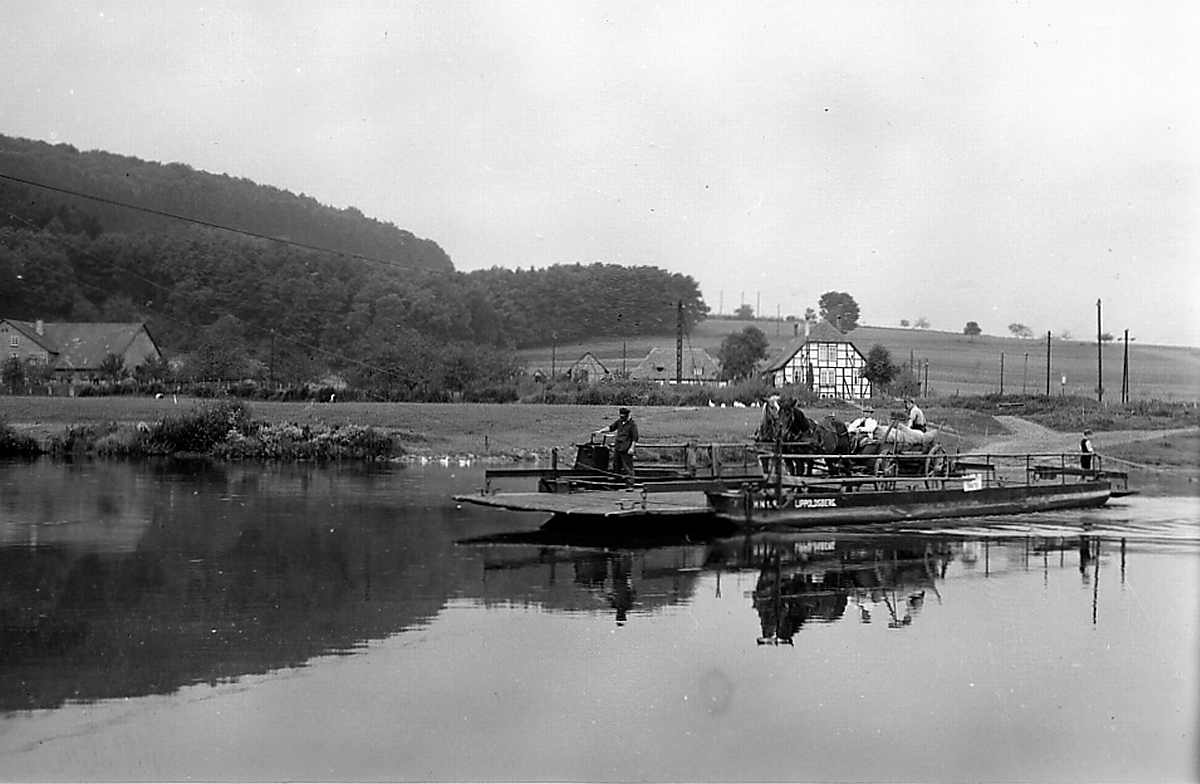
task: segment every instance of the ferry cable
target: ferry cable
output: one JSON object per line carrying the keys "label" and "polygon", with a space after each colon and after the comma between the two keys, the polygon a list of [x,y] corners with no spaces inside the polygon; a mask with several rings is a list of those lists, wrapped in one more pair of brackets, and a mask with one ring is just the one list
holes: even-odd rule
{"label": "ferry cable", "polygon": [[47,190],[65,195],[84,199],[202,226],[310,251],[322,253],[419,272],[435,273],[444,272],[395,261],[390,261],[350,252],[334,250],[296,241],[284,239],[164,211],[29,180],[0,172],[0,179]]}

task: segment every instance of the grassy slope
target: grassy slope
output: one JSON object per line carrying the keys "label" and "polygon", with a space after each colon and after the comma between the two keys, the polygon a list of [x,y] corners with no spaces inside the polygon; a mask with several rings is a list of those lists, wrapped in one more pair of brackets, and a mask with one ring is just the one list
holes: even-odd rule
{"label": "grassy slope", "polygon": [[[847,335],[865,355],[875,343],[888,348],[896,365],[907,363],[912,355],[919,363],[928,358],[930,387],[934,396],[987,394],[1000,391],[1000,362],[1004,353],[1004,392],[1044,394],[1046,385],[1046,338],[1028,340],[983,335],[973,338],[951,332],[863,326]],[[1131,397],[1141,400],[1200,401],[1200,349],[1130,344]],[[589,350],[612,370],[621,367],[623,360],[632,366],[656,346],[674,350],[675,335],[661,335],[628,340],[610,339],[563,344],[553,348],[555,366],[562,371]],[[1066,394],[1094,396],[1098,357],[1094,342],[1053,340],[1051,346],[1051,392],[1059,395],[1062,375],[1067,377]],[[709,319],[701,323],[687,338],[687,346],[704,349],[715,356],[724,337],[749,325],[758,326],[768,338],[772,355],[786,346],[792,337],[790,324]],[[1115,402],[1120,399],[1124,345],[1116,342],[1104,346],[1103,361],[1106,398]],[[552,351],[549,346],[521,352],[532,367],[550,368]]]}

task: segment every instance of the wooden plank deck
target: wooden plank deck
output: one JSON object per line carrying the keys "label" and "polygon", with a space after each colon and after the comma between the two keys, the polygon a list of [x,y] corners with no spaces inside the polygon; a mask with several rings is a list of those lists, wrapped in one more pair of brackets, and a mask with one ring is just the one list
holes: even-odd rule
{"label": "wooden plank deck", "polygon": [[453,499],[459,502],[514,511],[542,512],[551,514],[581,516],[616,517],[694,515],[711,513],[705,494],[697,491],[644,493],[640,488],[629,490],[605,490],[577,493],[510,492],[487,494],[457,495]]}

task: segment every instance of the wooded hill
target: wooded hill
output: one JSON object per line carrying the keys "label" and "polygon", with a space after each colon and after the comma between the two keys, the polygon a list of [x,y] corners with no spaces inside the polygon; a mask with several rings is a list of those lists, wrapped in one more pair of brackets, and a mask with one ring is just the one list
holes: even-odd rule
{"label": "wooded hill", "polygon": [[300,384],[334,371],[390,390],[457,389],[510,375],[514,366],[513,349],[593,336],[638,336],[674,328],[680,302],[686,327],[691,328],[708,313],[694,279],[650,266],[566,265],[537,270],[490,269],[461,274],[436,243],[359,213],[323,206],[311,198],[246,180],[96,151],[0,136],[0,316],[25,320],[68,321],[146,321],[167,355],[200,357],[190,370],[196,378],[239,378],[269,368],[273,378]]}

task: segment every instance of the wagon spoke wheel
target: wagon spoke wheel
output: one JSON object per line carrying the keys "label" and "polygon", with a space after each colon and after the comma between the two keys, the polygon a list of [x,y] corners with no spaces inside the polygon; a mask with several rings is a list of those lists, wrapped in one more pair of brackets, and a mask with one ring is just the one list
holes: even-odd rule
{"label": "wagon spoke wheel", "polygon": [[[949,475],[949,457],[942,445],[934,445],[926,456],[925,473],[927,477],[945,477]],[[926,480],[926,488],[931,489],[940,487],[943,482]]]}
{"label": "wagon spoke wheel", "polygon": [[[889,457],[879,457],[873,463],[873,472],[876,477],[895,477],[898,472],[898,468],[897,461]],[[883,481],[875,483],[876,488],[880,490],[894,490],[896,485],[895,481]]]}

